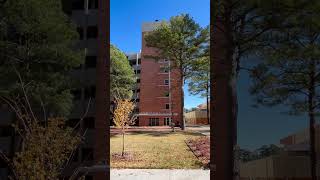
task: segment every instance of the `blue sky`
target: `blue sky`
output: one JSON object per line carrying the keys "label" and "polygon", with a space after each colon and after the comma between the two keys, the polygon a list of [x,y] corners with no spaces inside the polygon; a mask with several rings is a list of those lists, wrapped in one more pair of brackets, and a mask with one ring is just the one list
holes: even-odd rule
{"label": "blue sky", "polygon": [[[141,26],[143,22],[148,22],[157,20],[167,20],[171,17],[183,13],[188,13],[202,26],[208,26],[210,17],[209,16],[210,11],[209,6],[210,0],[123,0],[111,0],[111,33],[111,42],[125,52],[138,52],[141,48]],[[285,115],[282,112],[286,111],[286,108],[282,106],[271,108],[254,108],[251,106],[253,103],[252,97],[248,92],[248,88],[250,85],[250,79],[246,73],[247,72],[241,72],[238,84],[238,96],[239,103],[238,126],[238,141],[241,146],[247,148],[255,148],[265,144],[278,143],[280,138],[300,129],[305,128],[307,124],[307,120],[304,116],[297,117]],[[192,96],[186,91],[185,96],[185,104],[186,108],[194,107],[201,103],[205,102],[205,99]]]}

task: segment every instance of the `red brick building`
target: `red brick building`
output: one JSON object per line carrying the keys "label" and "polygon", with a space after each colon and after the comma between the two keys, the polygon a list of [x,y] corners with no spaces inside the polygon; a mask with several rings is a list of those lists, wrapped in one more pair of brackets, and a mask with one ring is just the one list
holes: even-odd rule
{"label": "red brick building", "polygon": [[180,92],[181,85],[180,78],[181,76],[178,70],[170,67],[172,63],[168,59],[164,59],[156,60],[145,56],[152,55],[156,55],[156,49],[151,47],[147,47],[144,38],[147,33],[155,29],[159,25],[158,21],[153,23],[144,23],[142,26],[142,39],[141,62],[140,82],[139,105],[139,126],[157,126],[170,125],[172,121],[176,125],[180,125],[182,120],[181,113],[181,90]]}

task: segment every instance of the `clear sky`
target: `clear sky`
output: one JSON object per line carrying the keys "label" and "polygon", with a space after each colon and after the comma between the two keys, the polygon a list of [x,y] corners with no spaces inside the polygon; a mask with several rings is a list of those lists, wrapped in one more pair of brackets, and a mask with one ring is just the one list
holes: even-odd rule
{"label": "clear sky", "polygon": [[[141,26],[143,22],[148,22],[157,20],[167,20],[171,17],[183,13],[188,13],[202,26],[208,26],[210,17],[209,16],[210,10],[209,6],[210,0],[124,0],[111,0],[111,42],[125,52],[138,52],[141,48]],[[282,113],[286,110],[285,107],[265,108],[254,108],[251,106],[253,103],[252,98],[248,92],[248,88],[250,85],[250,79],[245,72],[241,72],[238,87],[239,103],[238,126],[238,141],[241,146],[247,148],[254,148],[263,145],[263,144],[278,143],[279,139],[293,132],[306,127],[307,121],[306,117],[299,117],[289,116]],[[197,97],[191,96],[186,90],[185,99],[185,104],[186,108],[194,107],[206,101],[204,100]]]}

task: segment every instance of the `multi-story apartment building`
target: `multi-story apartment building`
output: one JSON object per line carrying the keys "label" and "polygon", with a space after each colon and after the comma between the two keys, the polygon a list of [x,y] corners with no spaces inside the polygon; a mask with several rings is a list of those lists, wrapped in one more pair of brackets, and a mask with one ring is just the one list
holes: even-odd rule
{"label": "multi-story apartment building", "polygon": [[[134,88],[133,87],[133,92],[132,101],[135,102],[135,106],[134,113],[137,113],[138,115],[140,108],[139,110],[140,100],[140,93],[141,69],[141,53],[128,53],[127,56],[129,62],[131,67],[132,67],[136,76],[136,84]],[[134,125],[139,125],[139,117],[137,117],[137,118]]]}
{"label": "multi-story apartment building", "polygon": [[[72,21],[77,25],[77,29],[80,36],[79,42],[77,44],[76,48],[84,50],[85,56],[85,63],[80,67],[72,72],[72,76],[79,82],[79,87],[73,91],[74,97],[74,107],[68,121],[68,122],[72,127],[78,123],[82,132],[85,132],[85,141],[74,155],[73,161],[69,169],[65,173],[66,177],[70,175],[76,167],[95,167],[106,164],[107,158],[106,148],[107,138],[107,128],[106,121],[108,112],[105,110],[107,106],[107,99],[103,99],[108,95],[101,91],[104,91],[107,82],[99,82],[101,79],[106,80],[106,78],[102,77],[100,72],[105,65],[107,54],[107,22],[106,1],[104,2],[96,0],[70,0],[63,2],[65,12],[70,16]],[[95,173],[88,172],[86,179],[105,179],[107,175],[103,172]],[[79,120],[83,117],[82,121]]]}
{"label": "multi-story apartment building", "polygon": [[181,76],[178,70],[171,67],[172,62],[168,59],[162,58],[164,59],[157,60],[150,58],[150,55],[156,55],[156,49],[151,47],[146,46],[146,43],[144,37],[147,33],[155,29],[159,24],[159,22],[154,22],[150,23],[144,23],[142,26],[142,48],[141,53],[130,55],[128,55],[128,59],[138,76],[137,81],[137,86],[134,90],[134,95],[133,99],[137,102],[136,112],[139,112],[139,118],[136,125],[143,126],[157,126],[170,125],[172,121],[177,125],[181,124],[182,117],[181,116],[181,90],[180,92],[181,85],[180,78]]}
{"label": "multi-story apartment building", "polygon": [[[100,79],[98,70],[98,65],[104,64],[107,56],[107,42],[106,38],[107,22],[107,14],[106,10],[107,2],[95,0],[64,0],[62,2],[65,13],[70,16],[71,20],[77,25],[80,38],[75,48],[82,49],[85,53],[85,63],[78,68],[70,72],[74,80],[78,82],[79,87],[72,91],[74,98],[74,107],[66,124],[75,127],[78,123],[77,127],[83,134],[85,130],[85,141],[73,155],[72,161],[64,173],[66,177],[70,176],[77,167],[89,167],[89,172],[93,169],[101,172],[97,173],[88,173],[85,179],[106,179],[106,174],[104,169],[107,159],[107,153],[106,142],[108,137],[106,135],[107,131],[106,116],[101,110],[96,109],[104,109],[108,105],[103,101],[107,99],[96,100],[96,93],[100,98],[101,90],[103,89],[102,84],[96,84]],[[2,106],[0,109],[0,150],[11,158],[17,149],[16,144],[17,137],[15,135],[14,130],[11,126],[12,120],[15,118],[14,114],[9,112],[8,107]],[[8,175],[7,164],[0,160],[0,179],[7,179]],[[103,85],[107,86],[105,81]],[[83,121],[79,120],[83,117]],[[104,94],[105,98],[108,95]]]}

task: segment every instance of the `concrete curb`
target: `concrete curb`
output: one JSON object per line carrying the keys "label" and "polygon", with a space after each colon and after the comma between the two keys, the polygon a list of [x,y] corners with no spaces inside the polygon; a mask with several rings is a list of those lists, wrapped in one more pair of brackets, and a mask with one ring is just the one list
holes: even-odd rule
{"label": "concrete curb", "polygon": [[111,169],[111,179],[114,180],[206,180],[210,179],[210,170],[194,169]]}

